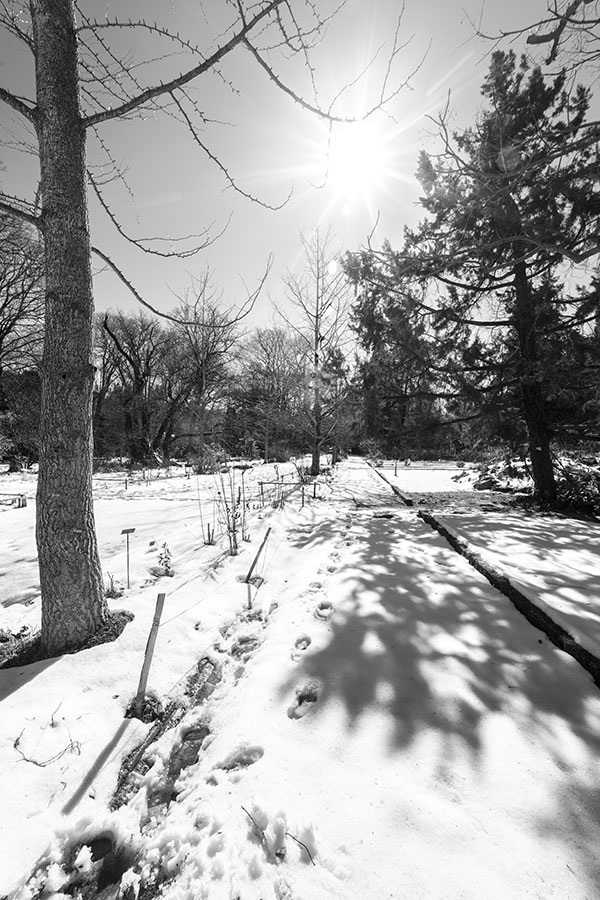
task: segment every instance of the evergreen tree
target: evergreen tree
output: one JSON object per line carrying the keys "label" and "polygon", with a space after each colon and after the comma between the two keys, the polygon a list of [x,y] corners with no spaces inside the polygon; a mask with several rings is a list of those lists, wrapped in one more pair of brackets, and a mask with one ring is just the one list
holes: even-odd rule
{"label": "evergreen tree", "polygon": [[[538,68],[530,69],[524,58],[518,63],[514,53],[495,52],[481,92],[487,103],[474,125],[451,138],[442,119],[443,151],[434,158],[422,152],[417,173],[426,195],[420,201],[429,215],[415,230],[407,230],[402,251],[383,254],[388,270],[395,272],[395,288],[414,294],[417,285],[427,291],[430,319],[446,341],[456,328],[469,327],[472,336],[470,385],[497,398],[514,382],[519,411],[524,424],[537,496],[542,503],[554,503],[556,492],[550,445],[552,434],[552,394],[544,373],[545,334],[571,328],[584,318],[584,297],[568,299],[555,286],[568,261],[582,263],[600,252],[600,191],[597,178],[597,144],[590,144],[588,128],[584,140],[579,140],[589,106],[589,92],[581,87],[569,94],[565,89],[565,73],[547,83]],[[483,366],[494,333],[503,347],[495,367]]]}

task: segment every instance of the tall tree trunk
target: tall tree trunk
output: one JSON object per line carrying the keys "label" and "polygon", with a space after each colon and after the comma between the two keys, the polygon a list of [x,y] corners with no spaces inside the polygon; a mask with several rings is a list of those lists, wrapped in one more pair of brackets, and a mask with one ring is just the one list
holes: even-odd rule
{"label": "tall tree trunk", "polygon": [[321,381],[320,356],[320,333],[321,325],[320,292],[321,286],[318,272],[317,277],[313,342],[313,399],[312,422],[313,426],[312,437],[312,453],[310,474],[316,476],[320,474],[320,459],[322,440],[321,430],[322,424]]}
{"label": "tall tree trunk", "polygon": [[268,413],[265,419],[264,446],[264,461],[266,465],[269,461],[269,424]]}
{"label": "tall tree trunk", "polygon": [[85,135],[79,107],[76,39],[72,0],[32,0],[31,7],[36,54],[37,116],[36,121],[41,167],[42,225],[44,240],[46,287],[39,472],[36,531],[42,596],[41,638],[46,654],[53,655],[81,646],[108,618],[94,523],[92,492],[92,404],[94,373],[92,358],[93,305],[89,233],[87,215],[85,163]]}
{"label": "tall tree trunk", "polygon": [[[536,312],[524,262],[518,261],[514,267],[515,301],[514,315],[520,353],[519,366],[521,405],[527,429],[529,448],[536,496],[541,503],[552,506],[556,500],[556,485],[550,449],[550,437],[545,408],[545,401],[538,369],[538,356],[536,326]],[[521,257],[523,248],[519,245],[516,251],[517,257]]]}
{"label": "tall tree trunk", "polygon": [[322,426],[322,415],[320,398],[315,400],[312,413],[313,425],[312,441],[311,464],[310,474],[314,476],[319,475],[321,470],[320,466],[320,462],[322,442],[322,436],[321,432]]}
{"label": "tall tree trunk", "polygon": [[163,464],[167,466],[171,464],[171,450],[173,435],[173,431],[175,416],[178,411],[178,407],[177,403],[173,402],[163,419],[152,441],[152,445],[151,449],[153,454],[161,457]]}

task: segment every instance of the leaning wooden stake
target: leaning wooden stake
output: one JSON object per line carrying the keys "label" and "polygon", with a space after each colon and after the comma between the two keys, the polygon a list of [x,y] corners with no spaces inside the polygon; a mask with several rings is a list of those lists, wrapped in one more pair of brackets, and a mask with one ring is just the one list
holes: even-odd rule
{"label": "leaning wooden stake", "polygon": [[271,526],[267,530],[262,542],[254,559],[251,566],[245,579],[244,578],[245,583],[249,583],[253,572],[262,551],[265,545],[269,535],[271,531]]}
{"label": "leaning wooden stake", "polygon": [[143,705],[148,678],[159,626],[165,599],[165,593],[159,593],[157,599],[154,616],[147,644],[136,698],[135,707],[136,716],[141,717]]}

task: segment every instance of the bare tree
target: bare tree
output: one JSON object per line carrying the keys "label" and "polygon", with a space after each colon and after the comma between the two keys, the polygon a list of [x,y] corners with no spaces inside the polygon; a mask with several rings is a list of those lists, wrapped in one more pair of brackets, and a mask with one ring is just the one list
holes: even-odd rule
{"label": "bare tree", "polygon": [[281,316],[303,341],[307,366],[306,371],[310,400],[306,412],[311,443],[311,475],[320,474],[320,456],[325,441],[334,435],[338,412],[344,395],[344,368],[345,346],[348,339],[348,315],[350,303],[350,289],[344,272],[337,261],[341,255],[334,249],[332,232],[328,230],[322,233],[318,229],[308,238],[301,236],[304,255],[303,264],[297,272],[287,274],[284,283],[295,314],[294,318],[279,310]]}
{"label": "bare tree", "polygon": [[264,461],[268,461],[277,441],[285,442],[285,446],[294,448],[301,444],[297,440],[289,441],[291,428],[297,425],[298,417],[302,409],[305,341],[289,330],[280,327],[258,328],[247,340],[241,349],[237,373],[241,384],[236,392],[237,418],[243,416],[246,420],[246,439],[256,441],[262,448]]}
{"label": "bare tree", "polygon": [[165,464],[169,463],[172,441],[178,436],[174,430],[178,420],[186,411],[199,426],[200,451],[203,447],[207,404],[224,387],[226,379],[225,363],[238,337],[234,311],[222,307],[221,298],[211,281],[211,274],[208,269],[200,279],[194,279],[186,295],[174,312],[167,336],[167,345],[160,382],[162,413],[151,444],[154,452],[160,453]]}
{"label": "bare tree", "polygon": [[118,353],[116,364],[119,375],[120,390],[124,416],[124,428],[129,458],[132,464],[148,465],[160,461],[155,455],[152,444],[151,413],[151,399],[152,391],[162,372],[169,342],[168,336],[157,319],[140,312],[135,317],[119,312],[113,317],[105,315],[103,326],[112,340]]}
{"label": "bare tree", "polygon": [[[0,0],[0,25],[6,38],[20,45],[34,75],[36,97],[24,95],[21,88],[0,87],[0,100],[28,126],[40,164],[40,182],[26,199],[0,192],[0,209],[13,212],[40,229],[45,247],[46,304],[37,516],[37,540],[42,598],[42,644],[48,656],[81,646],[108,621],[93,514],[92,491],[93,308],[91,254],[93,250],[124,284],[128,285],[141,303],[147,305],[125,274],[102,249],[92,245],[88,222],[87,190],[89,186],[123,238],[145,251],[169,256],[168,244],[128,236],[104,196],[104,178],[87,164],[88,136],[112,174],[121,175],[103,128],[109,123],[150,113],[171,117],[219,171],[225,183],[249,197],[207,142],[206,131],[212,123],[192,87],[220,82],[238,91],[227,72],[227,62],[235,54],[245,50],[275,88],[309,110],[334,122],[339,90],[331,101],[323,105],[317,98],[312,55],[336,11],[323,12],[324,3],[289,0],[236,0],[204,16],[201,28],[205,41],[202,45],[182,36],[170,26],[141,19],[120,19],[84,0]],[[400,90],[390,88],[393,60],[400,50],[397,31],[374,110]],[[203,231],[197,241],[178,252],[189,255],[211,240],[210,234]],[[165,6],[172,22],[173,3]],[[305,85],[314,87],[313,95],[306,94]]]}
{"label": "bare tree", "polygon": [[114,341],[104,327],[104,315],[96,314],[95,319],[94,342],[94,356],[95,376],[93,400],[93,419],[94,455],[99,458],[104,455],[108,441],[107,436],[106,405],[107,399],[118,377],[120,355]]}
{"label": "bare tree", "polygon": [[42,253],[37,234],[31,235],[31,229],[20,220],[5,214],[0,214],[0,380],[4,368],[18,369],[29,368],[36,365],[41,353],[43,313],[43,266]]}

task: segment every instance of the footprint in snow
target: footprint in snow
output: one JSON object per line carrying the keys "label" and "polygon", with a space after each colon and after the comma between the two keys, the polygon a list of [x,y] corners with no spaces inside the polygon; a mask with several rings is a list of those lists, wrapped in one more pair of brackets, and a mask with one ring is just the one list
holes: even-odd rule
{"label": "footprint in snow", "polygon": [[299,660],[303,653],[308,648],[311,643],[311,638],[307,635],[301,635],[295,642],[294,647],[291,654],[291,658],[295,663]]}
{"label": "footprint in snow", "polygon": [[[264,748],[258,745],[249,745],[244,743],[229,754],[226,758],[216,765],[212,772],[206,777],[206,783],[212,785],[218,785],[223,779],[223,773],[238,773],[259,761],[264,756]],[[234,780],[239,780],[239,776],[235,776]]]}
{"label": "footprint in snow", "polygon": [[316,617],[325,621],[329,619],[333,612],[333,607],[331,601],[327,600],[321,600],[315,608],[314,613]]}
{"label": "footprint in snow", "polygon": [[305,716],[313,707],[319,699],[320,686],[318,682],[314,681],[310,681],[301,687],[296,689],[296,697],[294,701],[288,709],[288,717],[294,719],[299,719]]}
{"label": "footprint in snow", "polygon": [[243,744],[227,756],[217,767],[227,771],[231,771],[246,768],[255,763],[263,757],[264,753],[264,749],[258,745],[251,745]]}
{"label": "footprint in snow", "polygon": [[258,648],[260,641],[255,635],[245,635],[243,634],[238,636],[231,646],[230,651],[231,656],[244,662],[247,662],[252,655]]}

